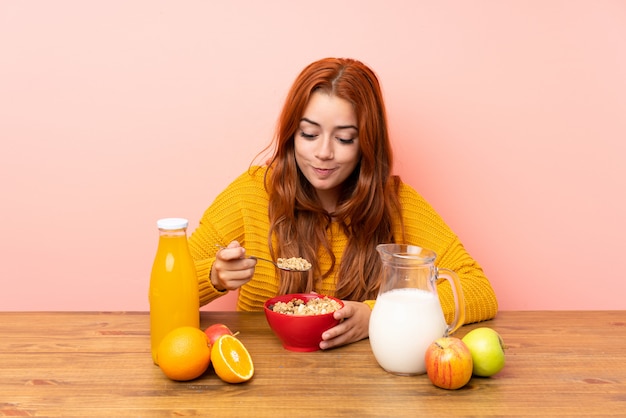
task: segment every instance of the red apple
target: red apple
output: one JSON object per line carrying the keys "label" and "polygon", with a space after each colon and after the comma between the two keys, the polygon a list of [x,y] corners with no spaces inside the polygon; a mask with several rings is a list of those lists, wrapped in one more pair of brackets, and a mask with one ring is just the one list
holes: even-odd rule
{"label": "red apple", "polygon": [[218,338],[223,335],[233,335],[232,331],[225,325],[220,323],[209,326],[205,331],[211,345],[213,345]]}
{"label": "red apple", "polygon": [[459,389],[469,382],[472,375],[473,366],[472,355],[469,349],[461,339],[454,337],[442,337],[433,342],[428,348],[425,355],[425,360],[428,377],[435,386],[446,389]]}

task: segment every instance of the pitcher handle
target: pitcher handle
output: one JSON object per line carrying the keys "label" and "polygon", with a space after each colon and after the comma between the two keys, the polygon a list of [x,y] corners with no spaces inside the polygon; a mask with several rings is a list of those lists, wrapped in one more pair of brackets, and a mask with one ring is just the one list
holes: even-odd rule
{"label": "pitcher handle", "polygon": [[437,272],[436,277],[445,279],[450,283],[455,303],[455,309],[454,318],[451,324],[449,324],[444,335],[448,336],[452,334],[465,323],[465,305],[464,296],[460,280],[455,272],[451,270],[443,268],[436,268]]}

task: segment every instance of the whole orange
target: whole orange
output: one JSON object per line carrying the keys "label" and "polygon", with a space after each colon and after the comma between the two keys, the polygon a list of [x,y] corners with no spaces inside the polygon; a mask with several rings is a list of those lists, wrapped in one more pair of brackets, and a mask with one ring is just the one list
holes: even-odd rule
{"label": "whole orange", "polygon": [[186,326],[175,329],[166,335],[161,342],[157,351],[157,357],[158,365],[166,376],[172,380],[183,381],[191,380],[196,378],[203,374],[207,369],[210,363],[210,359],[211,349],[206,335],[202,330],[190,326]]}

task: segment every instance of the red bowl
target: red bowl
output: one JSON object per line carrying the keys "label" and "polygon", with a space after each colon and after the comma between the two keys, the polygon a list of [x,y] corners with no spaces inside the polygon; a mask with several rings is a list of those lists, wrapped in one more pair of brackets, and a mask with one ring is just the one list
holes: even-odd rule
{"label": "red bowl", "polygon": [[[291,351],[304,352],[309,352],[319,350],[319,344],[322,340],[322,334],[327,330],[337,325],[340,321],[333,318],[333,312],[325,314],[315,315],[291,315],[275,312],[271,309],[276,302],[283,302],[287,303],[295,298],[303,300],[305,303],[312,299],[324,298],[324,295],[316,294],[288,294],[275,297],[266,301],[264,305],[264,310],[267,321],[270,327],[281,342],[284,348]],[[344,305],[342,301],[336,298],[328,296],[328,298],[335,300],[343,307]]]}

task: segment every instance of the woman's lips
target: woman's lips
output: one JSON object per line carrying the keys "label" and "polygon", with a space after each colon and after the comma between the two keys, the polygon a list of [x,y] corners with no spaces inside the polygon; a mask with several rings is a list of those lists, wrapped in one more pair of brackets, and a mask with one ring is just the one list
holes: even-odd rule
{"label": "woman's lips", "polygon": [[316,168],[315,166],[313,169],[316,174],[320,177],[322,178],[326,178],[331,175],[334,171],[334,169]]}

